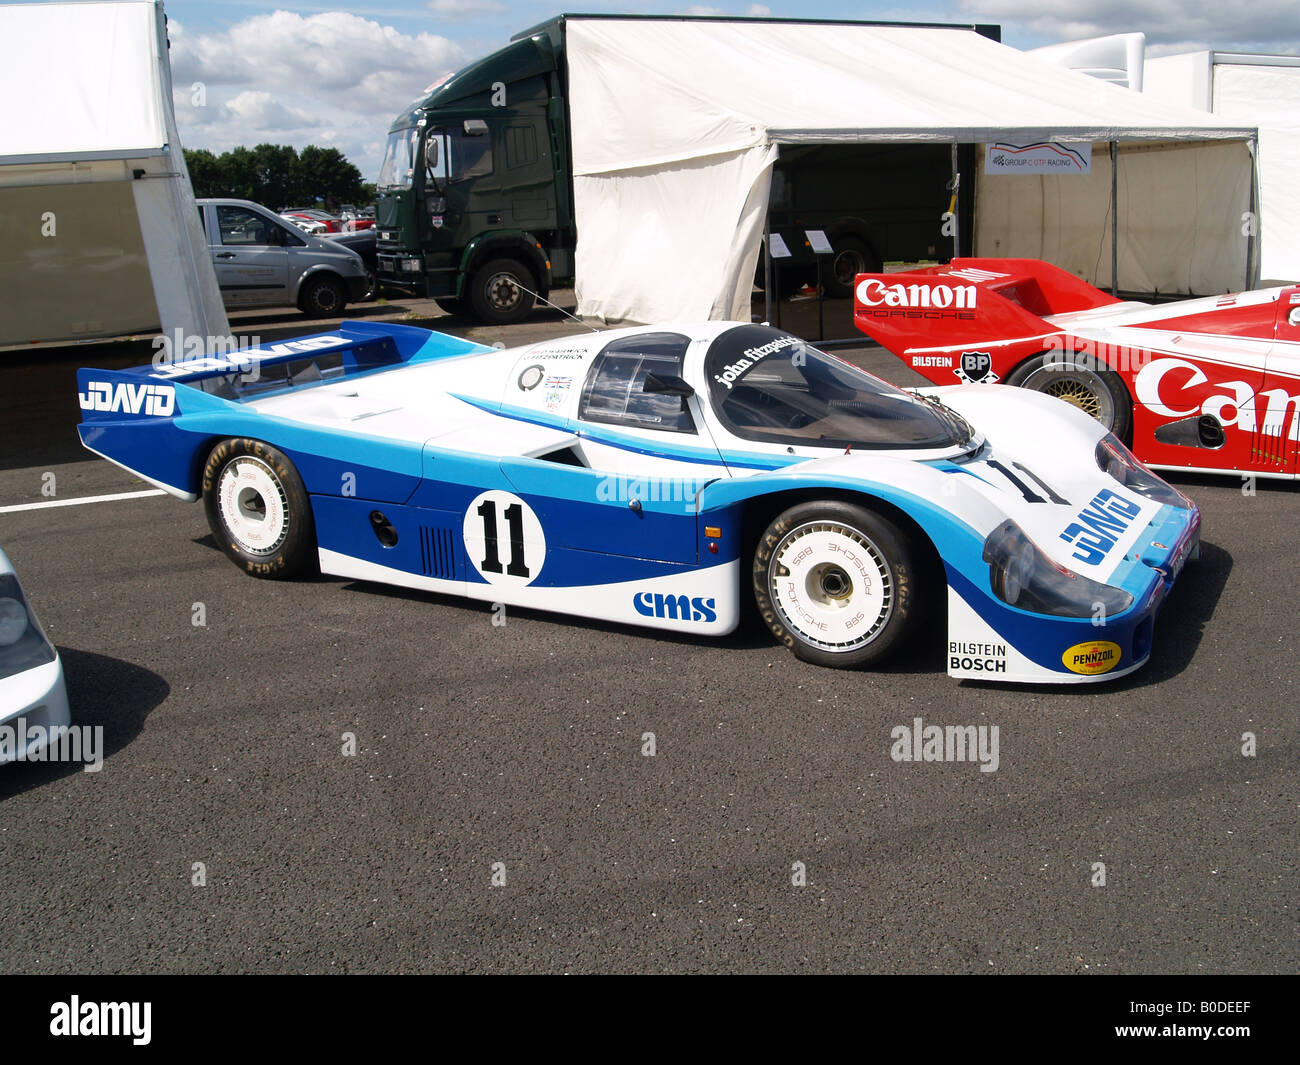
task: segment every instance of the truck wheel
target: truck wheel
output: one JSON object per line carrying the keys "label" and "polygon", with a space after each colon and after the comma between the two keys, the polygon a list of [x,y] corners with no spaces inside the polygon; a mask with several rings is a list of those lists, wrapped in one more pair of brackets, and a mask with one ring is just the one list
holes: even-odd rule
{"label": "truck wheel", "polygon": [[885,659],[909,634],[918,618],[915,556],[904,535],[886,518],[861,506],[839,501],[801,503],[783,512],[763,533],[753,556],[753,587],[759,611],[772,633],[799,658],[816,664],[850,669],[873,664]]}
{"label": "truck wheel", "polygon": [[515,260],[503,258],[492,260],[477,268],[469,286],[470,303],[476,315],[486,324],[507,324],[519,321],[529,313],[534,303],[532,292],[536,287],[532,273]]}
{"label": "truck wheel", "polygon": [[882,267],[881,260],[864,241],[856,237],[848,235],[832,239],[833,254],[830,258],[830,269],[823,274],[827,296],[831,298],[848,298],[852,296],[855,277],[861,273],[879,273]]}
{"label": "truck wheel", "polygon": [[322,274],[313,276],[303,283],[299,293],[298,304],[300,310],[309,317],[322,318],[332,317],[341,313],[346,305],[346,293],[341,283],[332,276]]}
{"label": "truck wheel", "polygon": [[279,450],[261,441],[240,438],[223,440],[211,450],[204,467],[202,481],[205,512],[213,535],[228,557],[248,573],[259,578],[284,579],[314,570],[317,558],[313,518],[309,498],[300,477],[290,460]]}
{"label": "truck wheel", "polygon": [[1027,360],[1007,378],[1007,384],[1026,388],[1056,397],[1086,412],[1126,443],[1132,438],[1132,400],[1121,377],[1113,371],[1092,369],[1068,355],[1055,357],[1049,362],[1046,353]]}

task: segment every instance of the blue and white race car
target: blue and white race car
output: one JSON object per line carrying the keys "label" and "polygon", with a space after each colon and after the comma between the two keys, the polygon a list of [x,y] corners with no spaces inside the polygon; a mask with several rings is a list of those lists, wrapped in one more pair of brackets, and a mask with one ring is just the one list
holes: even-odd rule
{"label": "blue and white race car", "polygon": [[923,604],[947,597],[947,668],[953,677],[1028,682],[1083,682],[1117,677],[1141,666],[1151,653],[1155,616],[1185,562],[1198,549],[1199,511],[1087,415],[1051,397],[1018,389],[963,385],[908,393],[774,328],[712,321],[597,332],[502,350],[411,327],[356,323],[292,341],[121,371],[83,369],[77,374],[84,446],[184,500],[202,499],[214,534],[228,555],[254,577],[287,577],[319,568],[325,574],[715,637],[733,630],[750,595],[776,638],[805,660],[844,668],[879,663],[915,632]]}

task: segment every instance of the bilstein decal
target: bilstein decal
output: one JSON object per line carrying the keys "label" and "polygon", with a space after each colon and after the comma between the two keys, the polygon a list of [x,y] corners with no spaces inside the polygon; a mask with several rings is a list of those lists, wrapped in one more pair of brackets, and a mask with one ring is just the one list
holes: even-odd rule
{"label": "bilstein decal", "polygon": [[1075,645],[1064,652],[1062,656],[1062,662],[1070,671],[1083,675],[1099,675],[1110,671],[1119,664],[1122,656],[1121,648],[1115,643],[1103,641],[1093,641]]}

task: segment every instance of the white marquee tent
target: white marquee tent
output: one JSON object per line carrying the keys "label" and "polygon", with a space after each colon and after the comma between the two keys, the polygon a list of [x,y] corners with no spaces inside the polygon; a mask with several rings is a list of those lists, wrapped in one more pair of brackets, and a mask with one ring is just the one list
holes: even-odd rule
{"label": "white marquee tent", "polygon": [[1274,281],[1300,281],[1300,56],[1247,54],[1201,51],[1146,60],[1146,94],[1213,113],[1219,121],[1248,121],[1259,125],[1259,167],[1261,238],[1261,276]]}
{"label": "white marquee tent", "polygon": [[0,274],[5,290],[0,306],[0,344],[91,338],[162,327],[170,338],[178,328],[188,337],[221,337],[229,329],[175,126],[164,17],[161,2],[18,4],[0,7],[0,36],[7,44],[0,80],[6,111],[0,126]]}
{"label": "white marquee tent", "polygon": [[1100,144],[1088,176],[976,175],[975,254],[1043,257],[1106,287],[1111,282],[1109,142],[1119,142],[1118,280],[1121,288],[1150,291],[1219,291],[1242,288],[1250,268],[1239,217],[1251,204],[1253,127],[1161,103],[1000,45],[969,29],[736,20],[616,20],[571,17],[566,21],[576,215],[579,233],[576,268],[580,313],[645,321],[697,317],[749,319],[749,296],[767,210],[771,169],[782,144],[1057,142]]}

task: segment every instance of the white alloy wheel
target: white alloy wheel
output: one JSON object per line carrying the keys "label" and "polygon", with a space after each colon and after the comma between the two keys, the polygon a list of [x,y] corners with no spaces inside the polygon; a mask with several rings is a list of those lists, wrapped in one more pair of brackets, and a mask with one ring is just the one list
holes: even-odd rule
{"label": "white alloy wheel", "polygon": [[808,521],[786,532],[772,552],[768,570],[768,592],[784,627],[811,646],[832,653],[852,652],[871,642],[888,623],[896,604],[891,570],[878,546],[863,532],[839,521]]}
{"label": "white alloy wheel", "polygon": [[289,532],[289,513],[287,496],[283,485],[269,466],[256,457],[245,455],[230,461],[221,472],[218,484],[218,513],[230,537],[240,549],[252,555],[268,555],[274,553],[283,543]]}

